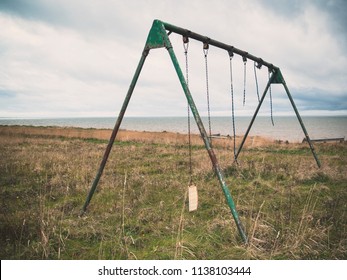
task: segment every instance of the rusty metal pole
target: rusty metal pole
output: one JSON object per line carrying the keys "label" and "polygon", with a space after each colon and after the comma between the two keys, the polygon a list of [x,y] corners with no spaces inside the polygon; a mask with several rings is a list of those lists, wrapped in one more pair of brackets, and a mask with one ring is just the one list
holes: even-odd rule
{"label": "rusty metal pole", "polygon": [[267,84],[263,94],[250,123],[241,143],[239,148],[235,157],[236,160],[242,148],[247,137],[256,117],[261,106],[265,98],[267,92],[271,84],[281,84],[283,85],[288,97],[295,112],[297,118],[303,131],[310,148],[318,167],[320,168],[321,164],[316,153],[307,131],[300,115],[292,97],[287,86],[282,74],[279,68],[275,69],[270,78]]}
{"label": "rusty metal pole", "polygon": [[285,82],[283,78],[283,80],[282,83],[284,87],[288,97],[294,110],[298,120],[300,124],[305,136],[310,148],[318,167],[320,168],[321,166],[321,164],[316,153],[313,145],[311,141],[309,136],[302,119],[296,106],[293,99]]}
{"label": "rusty metal pole", "polygon": [[183,89],[192,112],[198,127],[206,148],[212,163],[214,169],[217,176],[230,209],[242,239],[247,244],[247,237],[245,232],[241,221],[237,212],[236,207],[230,192],[228,188],[224,179],[224,176],[218,162],[210,142],[202,121],[199,115],[198,111],[188,87],[181,69],[175,54],[171,45],[167,45],[166,47],[169,53],[179,79]]}
{"label": "rusty metal pole", "polygon": [[124,101],[122,107],[111,135],[106,149],[98,171],[92,185],[83,207],[80,215],[84,214],[96,189],[102,174],[108,158],[114,142],[118,132],[126,110],[128,105],[134,89],[139,76],[143,66],[146,58],[149,52],[149,49],[145,48],[143,52],[134,75],[126,96]]}

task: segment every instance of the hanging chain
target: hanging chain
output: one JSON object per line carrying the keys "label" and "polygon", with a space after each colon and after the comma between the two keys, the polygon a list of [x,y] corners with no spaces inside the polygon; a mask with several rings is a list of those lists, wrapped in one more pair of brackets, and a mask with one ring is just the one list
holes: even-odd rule
{"label": "hanging chain", "polygon": [[229,55],[230,61],[229,66],[230,64],[230,90],[231,94],[232,110],[232,119],[233,137],[233,144],[234,160],[237,164],[236,153],[236,129],[235,125],[234,102],[234,96],[233,83],[232,66],[232,62],[233,54],[230,50]]}
{"label": "hanging chain", "polygon": [[[187,104],[187,109],[188,129],[188,137],[189,157],[189,185],[192,185],[192,156],[191,137],[191,129],[190,110],[189,101]],[[188,58],[188,54],[189,38],[184,36],[183,39],[183,43],[185,58],[186,78],[186,82],[188,89],[189,87],[189,77]]]}
{"label": "hanging chain", "polygon": [[255,60],[254,62],[254,71],[255,79],[256,87],[256,91],[258,99],[258,102],[260,102],[259,91],[258,82],[256,68],[260,66],[257,66]]}
{"label": "hanging chain", "polygon": [[244,69],[244,84],[243,99],[243,106],[245,106],[246,90],[246,66],[247,58],[245,57],[243,57]]}
{"label": "hanging chain", "polygon": [[209,87],[208,78],[208,60],[207,58],[209,46],[208,43],[204,43],[203,46],[203,51],[205,59],[205,64],[206,82],[206,88],[207,100],[208,118],[209,132],[209,136],[211,144],[212,146],[212,140],[211,135],[212,137],[211,126],[210,108]]}
{"label": "hanging chain", "polygon": [[[270,105],[270,112],[272,125],[274,126],[273,111],[272,95],[272,92],[271,85],[270,83],[269,89]],[[271,71],[269,69],[268,73],[269,81],[271,77],[270,78]]]}

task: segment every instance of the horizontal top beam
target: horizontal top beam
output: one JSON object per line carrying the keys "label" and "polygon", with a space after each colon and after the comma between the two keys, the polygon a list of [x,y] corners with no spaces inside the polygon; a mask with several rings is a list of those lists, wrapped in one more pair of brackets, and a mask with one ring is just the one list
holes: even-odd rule
{"label": "horizontal top beam", "polygon": [[251,60],[257,62],[258,65],[263,65],[269,68],[269,70],[278,70],[279,68],[272,64],[266,61],[247,52],[234,47],[235,46],[228,45],[218,41],[191,31],[190,30],[175,26],[168,23],[162,22],[163,25],[165,29],[171,33],[172,32],[194,39],[225,50],[232,53],[235,53],[241,56]]}

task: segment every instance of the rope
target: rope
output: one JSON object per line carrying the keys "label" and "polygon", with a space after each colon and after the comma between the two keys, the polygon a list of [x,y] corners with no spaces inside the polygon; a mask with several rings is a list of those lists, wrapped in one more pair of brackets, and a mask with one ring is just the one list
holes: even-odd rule
{"label": "rope", "polygon": [[212,137],[211,126],[210,108],[209,87],[208,78],[208,60],[207,58],[209,45],[206,43],[204,43],[203,47],[203,51],[205,59],[205,64],[206,82],[206,90],[207,100],[208,118],[209,132],[209,136],[211,144],[212,144],[212,140],[211,135]]}
{"label": "rope", "polygon": [[[188,101],[187,108],[187,112],[188,132],[188,137],[189,157],[189,185],[193,184],[192,183],[192,156],[191,137],[191,133],[190,108],[189,103]],[[188,89],[189,87],[189,76],[188,57],[188,51],[189,41],[188,37],[183,37],[183,43],[185,58],[186,78],[186,82]]]}
{"label": "rope", "polygon": [[[272,125],[274,126],[273,111],[272,93],[271,85],[270,83],[269,89],[270,105],[270,112]],[[268,75],[270,81],[270,75],[271,71],[269,70]]]}

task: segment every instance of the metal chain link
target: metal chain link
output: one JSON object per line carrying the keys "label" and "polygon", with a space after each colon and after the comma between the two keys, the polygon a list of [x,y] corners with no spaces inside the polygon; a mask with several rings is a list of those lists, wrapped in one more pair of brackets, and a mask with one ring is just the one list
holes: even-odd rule
{"label": "metal chain link", "polygon": [[243,99],[243,106],[245,106],[246,96],[246,66],[247,58],[245,57],[243,57],[244,67],[244,84]]}
{"label": "metal chain link", "polygon": [[[187,113],[188,131],[188,135],[189,163],[189,185],[192,185],[192,160],[192,156],[191,137],[191,118],[189,102],[187,104]],[[189,41],[188,37],[183,37],[183,43],[185,58],[186,79],[186,83],[188,88],[189,88],[189,76],[188,57],[188,53]]]}
{"label": "metal chain link", "polygon": [[232,67],[232,63],[233,53],[229,52],[230,64],[229,62],[230,68],[230,90],[231,94],[232,110],[232,119],[233,137],[233,144],[234,160],[237,164],[236,153],[236,133],[235,120],[235,116],[234,111],[235,113],[234,106],[234,97],[233,82]]}
{"label": "metal chain link", "polygon": [[208,116],[209,134],[210,142],[212,146],[212,140],[211,136],[212,136],[211,128],[211,124],[210,107],[210,102],[209,91],[208,74],[208,61],[207,57],[208,53],[208,44],[204,44],[203,49],[203,51],[205,59],[205,64],[206,82],[206,88],[207,102]]}
{"label": "metal chain link", "polygon": [[254,60],[254,71],[255,79],[256,87],[256,91],[258,99],[258,102],[260,102],[259,90],[258,83],[257,75],[256,71],[257,65],[256,67],[256,63]]}
{"label": "metal chain link", "polygon": [[[272,93],[272,90],[271,85],[270,83],[269,89],[270,105],[270,113],[272,125],[274,126],[273,111]],[[270,70],[268,73],[269,80],[270,80],[270,76],[271,72]]]}

